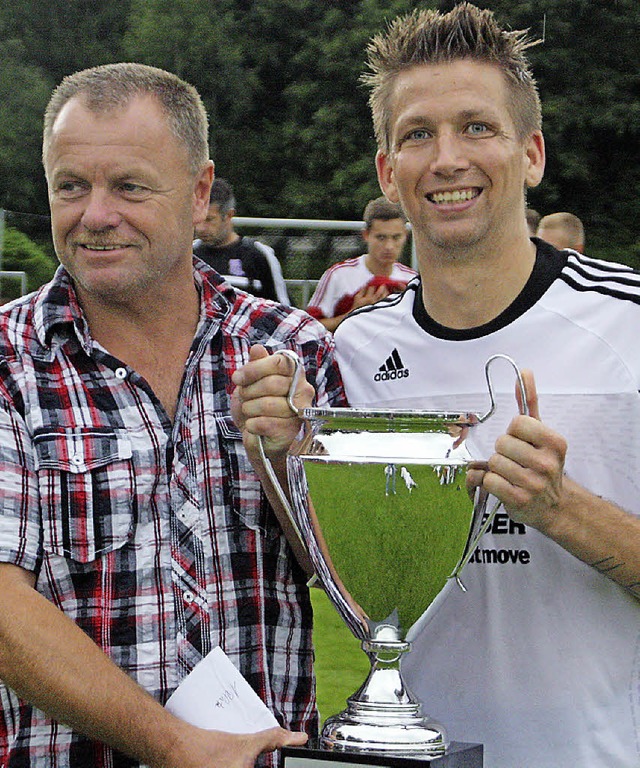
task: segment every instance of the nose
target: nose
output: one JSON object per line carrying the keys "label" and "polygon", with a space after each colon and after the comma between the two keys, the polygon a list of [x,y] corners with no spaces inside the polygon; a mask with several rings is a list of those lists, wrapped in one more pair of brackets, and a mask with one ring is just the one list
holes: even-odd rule
{"label": "nose", "polygon": [[85,197],[85,207],[81,219],[82,225],[87,229],[95,232],[117,227],[120,221],[121,217],[118,211],[113,198],[108,192],[98,189],[92,189],[90,193]]}
{"label": "nose", "polygon": [[458,171],[466,169],[469,164],[463,150],[463,141],[455,132],[446,132],[436,136],[433,145],[434,149],[434,153],[431,164],[431,169],[433,173],[445,176],[449,176],[454,174]]}

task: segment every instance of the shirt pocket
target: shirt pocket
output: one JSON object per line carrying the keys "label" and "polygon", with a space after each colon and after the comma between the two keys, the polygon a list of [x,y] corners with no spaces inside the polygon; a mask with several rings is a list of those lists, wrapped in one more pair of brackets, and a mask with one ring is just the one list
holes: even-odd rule
{"label": "shirt pocket", "polygon": [[242,440],[242,434],[231,417],[223,414],[215,414],[215,420],[221,438],[220,443],[223,460],[230,483],[232,512],[251,530],[260,534],[268,540],[277,538],[281,531],[271,507],[262,490],[261,484],[246,453]]}
{"label": "shirt pocket", "polygon": [[41,429],[34,435],[34,439],[43,531],[43,547],[46,552],[82,563],[88,563],[107,553],[123,546],[133,534],[135,497],[135,478],[132,460],[132,448],[127,432],[105,428]]}

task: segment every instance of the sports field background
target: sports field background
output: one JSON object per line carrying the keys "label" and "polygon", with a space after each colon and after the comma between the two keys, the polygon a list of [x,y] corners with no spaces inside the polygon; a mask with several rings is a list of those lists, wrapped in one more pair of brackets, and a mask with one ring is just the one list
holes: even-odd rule
{"label": "sports field background", "polygon": [[314,611],[314,642],[316,658],[315,667],[317,682],[318,705],[322,723],[328,717],[342,711],[346,705],[346,698],[355,692],[365,680],[370,668],[368,658],[360,647],[360,641],[355,638],[339,616],[322,589],[313,588],[310,590]]}
{"label": "sports field background", "polygon": [[[463,552],[473,512],[460,467],[454,467],[444,476],[439,466],[426,463],[407,462],[408,474],[415,481],[412,488],[402,478],[400,469],[390,479],[385,463],[329,462],[319,460],[305,462],[305,471],[318,519],[333,561],[348,591],[374,621],[382,621],[395,610],[401,626],[405,631],[413,625],[446,583]],[[369,659],[322,589],[311,588],[314,613],[314,640],[318,703],[321,721],[345,709],[347,697],[356,692],[364,682],[370,669]]]}

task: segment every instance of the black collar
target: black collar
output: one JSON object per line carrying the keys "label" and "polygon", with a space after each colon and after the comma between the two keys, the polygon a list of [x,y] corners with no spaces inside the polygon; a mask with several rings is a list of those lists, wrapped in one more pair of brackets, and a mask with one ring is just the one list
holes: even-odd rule
{"label": "black collar", "polygon": [[452,329],[441,325],[431,318],[424,307],[421,284],[416,292],[413,309],[414,319],[425,331],[434,337],[451,340],[469,340],[489,335],[512,323],[537,303],[561,272],[568,258],[568,253],[559,251],[544,241],[537,238],[532,238],[537,247],[535,264],[531,274],[521,292],[507,308],[494,319],[478,327],[467,329]]}

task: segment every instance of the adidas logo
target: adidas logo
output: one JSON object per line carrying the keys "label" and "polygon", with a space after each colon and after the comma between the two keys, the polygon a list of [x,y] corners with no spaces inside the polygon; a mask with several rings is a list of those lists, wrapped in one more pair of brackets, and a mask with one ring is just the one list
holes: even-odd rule
{"label": "adidas logo", "polygon": [[403,364],[396,348],[383,364],[379,368],[378,372],[374,376],[374,381],[378,382],[383,381],[389,381],[408,377],[410,372]]}

